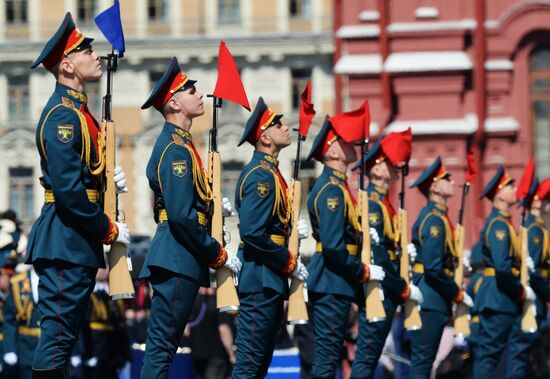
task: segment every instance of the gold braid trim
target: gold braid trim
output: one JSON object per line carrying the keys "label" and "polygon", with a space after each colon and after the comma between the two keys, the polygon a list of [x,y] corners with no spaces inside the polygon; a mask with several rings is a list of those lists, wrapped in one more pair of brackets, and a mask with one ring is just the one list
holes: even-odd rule
{"label": "gold braid trim", "polygon": [[382,211],[383,217],[383,221],[384,225],[383,228],[384,236],[391,240],[396,241],[396,235],[394,234],[395,226],[397,221],[397,217],[393,220],[391,220],[389,213],[384,203],[377,198],[371,196],[371,200],[375,201],[380,207]]}
{"label": "gold braid trim", "polygon": [[91,137],[84,114],[77,109],[73,106],[72,108],[77,114],[80,120],[82,136],[82,147],[81,158],[83,158],[87,166],[89,167],[91,174],[96,176],[102,174],[105,168],[106,159],[105,154],[105,144],[103,136],[100,130],[98,133],[98,149],[97,154],[98,158],[97,162],[91,162],[91,146],[93,142],[91,141]]}
{"label": "gold braid trim", "polygon": [[201,170],[194,153],[192,148],[191,148],[186,144],[182,145],[190,152],[192,162],[193,180],[197,193],[204,202],[209,203],[213,200],[213,193],[207,178],[207,174],[204,169]]}
{"label": "gold braid trim", "polygon": [[350,222],[355,230],[357,232],[361,231],[361,226],[359,222],[359,213],[357,208],[354,204],[348,191],[343,184],[339,183],[338,182],[338,186],[342,191],[344,195],[344,200],[345,206],[344,213],[348,218]]}
{"label": "gold braid trim", "polygon": [[453,258],[458,258],[458,253],[456,249],[456,245],[450,225],[446,217],[442,217],[434,212],[429,212],[424,218],[421,223],[419,227],[419,238],[421,243],[423,243],[422,233],[426,222],[431,215],[433,215],[439,218],[443,221],[445,230],[445,242]]}

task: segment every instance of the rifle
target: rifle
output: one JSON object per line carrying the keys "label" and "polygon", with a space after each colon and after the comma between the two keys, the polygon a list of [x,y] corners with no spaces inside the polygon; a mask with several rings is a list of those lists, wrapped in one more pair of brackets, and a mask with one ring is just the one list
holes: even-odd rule
{"label": "rifle", "polygon": [[[300,219],[301,201],[301,182],[299,178],[299,174],[301,166],[300,152],[301,142],[306,139],[298,133],[298,138],[296,156],[294,164],[290,196],[292,204],[291,223],[292,227],[288,245],[289,252],[298,259],[299,251],[299,246],[300,242],[297,227],[298,220]],[[307,323],[309,319],[304,294],[304,283],[295,277],[291,277],[290,292],[288,304],[288,309],[287,322],[292,325]]]}
{"label": "rifle", "polygon": [[[410,264],[408,251],[407,247],[408,243],[408,230],[407,213],[404,208],[405,186],[405,178],[408,174],[409,167],[407,163],[402,168],[401,184],[400,203],[398,214],[399,240],[401,252],[400,261],[400,275],[409,286],[410,280]],[[422,322],[420,316],[418,304],[409,298],[404,302],[404,325],[407,330],[416,330],[422,328]]]}
{"label": "rifle", "polygon": [[[529,255],[528,248],[528,232],[525,226],[527,206],[525,206],[522,213],[522,221],[520,229],[520,246],[521,258],[520,277],[520,281],[523,286],[527,286],[529,283],[529,276],[527,264],[527,259]],[[536,314],[535,303],[532,301],[526,299],[523,304],[521,323],[521,328],[524,333],[533,333],[537,331],[538,327],[535,314]],[[529,199],[526,199],[526,204],[529,204]]]}
{"label": "rifle", "polygon": [[[211,186],[213,195],[213,205],[210,222],[210,228],[211,236],[215,239],[223,246],[225,245],[223,228],[224,222],[222,213],[221,164],[221,159],[217,144],[217,110],[222,107],[222,99],[212,95],[207,95],[213,99],[213,124],[209,136],[208,169],[208,180]],[[240,304],[233,279],[233,273],[228,267],[220,267],[216,272],[216,280],[217,284],[216,295],[216,306],[220,312],[233,312],[238,310]]]}
{"label": "rifle", "polygon": [[[114,173],[116,158],[116,134],[115,125],[111,117],[112,109],[111,93],[112,89],[112,75],[116,71],[118,63],[118,55],[113,52],[102,58],[107,60],[107,92],[103,99],[103,115],[101,125],[101,134],[105,140],[105,155],[106,159],[105,176],[105,190],[103,194],[103,208],[105,213],[113,220],[118,221],[119,214],[118,197],[115,186],[114,179]],[[119,242],[115,242],[110,246],[109,261],[109,294],[112,300],[135,298],[135,291],[130,273],[129,262],[129,258],[126,246]]]}
{"label": "rifle", "polygon": [[[368,142],[368,138],[361,143],[361,167],[360,172],[358,197],[361,208],[361,230],[363,238],[362,243],[361,260],[364,265],[372,264],[373,260],[371,249],[369,217],[369,201],[367,192],[364,189],[364,172],[365,168],[364,157],[367,150]],[[386,316],[380,294],[380,285],[379,281],[369,280],[366,284],[366,297],[365,301],[366,313],[366,317],[369,322],[376,322],[385,320]]]}
{"label": "rifle", "polygon": [[[461,202],[461,206],[459,211],[458,222],[456,229],[456,233],[455,240],[458,257],[457,267],[455,268],[454,277],[455,282],[459,289],[463,289],[464,268],[463,264],[464,260],[463,254],[463,250],[465,234],[463,223],[464,208],[465,204],[465,199],[469,192],[470,184],[467,180],[463,187]],[[456,312],[454,322],[454,333],[456,336],[461,335],[466,336],[470,336],[469,312],[468,307],[462,302],[456,305]]]}

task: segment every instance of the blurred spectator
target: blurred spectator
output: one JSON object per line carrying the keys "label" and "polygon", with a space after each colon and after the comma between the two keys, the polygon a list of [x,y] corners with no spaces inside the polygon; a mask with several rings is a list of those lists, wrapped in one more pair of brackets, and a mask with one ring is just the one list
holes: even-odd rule
{"label": "blurred spectator", "polygon": [[130,359],[130,345],[124,322],[125,308],[123,300],[109,301],[108,269],[99,269],[96,278],[96,285],[92,294],[88,321],[85,325],[82,332],[83,346],[82,358],[84,363],[87,379],[118,379],[119,370],[123,368]]}
{"label": "blurred spectator", "polygon": [[215,289],[211,288],[200,288],[192,313],[188,326],[190,331],[190,336],[189,340],[191,349],[195,379],[224,379],[231,376],[231,368],[235,363],[234,340],[234,334],[233,330],[234,324],[233,318],[229,313],[217,312],[216,303]]}

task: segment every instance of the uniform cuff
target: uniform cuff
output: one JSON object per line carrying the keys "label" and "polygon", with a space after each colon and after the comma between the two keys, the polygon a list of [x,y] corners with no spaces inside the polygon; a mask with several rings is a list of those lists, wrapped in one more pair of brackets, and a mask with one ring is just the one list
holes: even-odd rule
{"label": "uniform cuff", "polygon": [[369,265],[363,264],[363,270],[362,274],[357,281],[359,282],[357,283],[364,283],[368,281],[370,277],[370,270],[368,266]]}
{"label": "uniform cuff", "polygon": [[525,301],[526,295],[526,290],[524,286],[522,286],[522,291],[519,297],[518,298],[518,302],[523,303]]}
{"label": "uniform cuff", "polygon": [[113,243],[118,237],[118,232],[119,234],[118,228],[115,222],[108,218],[109,222],[109,227],[107,231],[100,241],[102,244],[109,245]]}
{"label": "uniform cuff", "polygon": [[463,290],[459,288],[456,294],[453,298],[452,301],[457,304],[463,301],[464,299],[464,295]]}
{"label": "uniform cuff", "polygon": [[293,273],[296,268],[297,264],[297,259],[289,250],[289,258],[286,265],[284,266],[282,271],[285,276],[289,276]]}
{"label": "uniform cuff", "polygon": [[407,285],[401,293],[400,296],[401,300],[403,301],[407,300],[410,296],[411,292],[410,289],[411,288]]}
{"label": "uniform cuff", "polygon": [[209,267],[213,269],[217,269],[223,266],[225,263],[228,257],[226,250],[220,245],[220,249],[218,254],[216,258],[213,262],[209,264]]}

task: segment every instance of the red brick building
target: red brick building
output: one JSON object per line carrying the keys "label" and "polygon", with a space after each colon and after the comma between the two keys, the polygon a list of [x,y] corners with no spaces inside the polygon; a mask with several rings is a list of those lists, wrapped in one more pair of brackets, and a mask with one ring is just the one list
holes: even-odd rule
{"label": "red brick building", "polygon": [[[487,200],[479,201],[479,194],[483,186],[492,176],[498,164],[503,163],[515,179],[519,180],[527,157],[534,156],[537,166],[537,175],[541,178],[550,176],[550,1],[473,0],[335,0],[335,51],[334,64],[337,110],[348,110],[360,105],[365,98],[369,99],[372,119],[371,135],[412,127],[413,134],[413,153],[408,184],[439,155],[459,186],[463,184],[468,144],[475,147],[481,171],[468,199],[465,221],[468,247],[477,239],[485,216],[491,207]],[[412,223],[425,202],[416,190],[408,190],[406,204]],[[450,208],[452,218],[456,221],[461,191],[459,187]]]}

